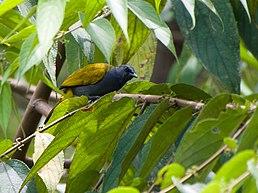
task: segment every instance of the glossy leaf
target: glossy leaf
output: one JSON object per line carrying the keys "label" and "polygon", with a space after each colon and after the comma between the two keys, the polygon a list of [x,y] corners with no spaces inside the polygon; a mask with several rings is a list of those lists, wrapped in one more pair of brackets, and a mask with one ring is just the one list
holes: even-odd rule
{"label": "glossy leaf", "polygon": [[[2,162],[0,162],[0,179],[2,184],[1,185],[1,192],[19,192],[20,187],[22,183],[29,171],[29,168],[22,162],[18,160],[11,160],[6,163]],[[32,193],[37,192],[36,185],[34,180],[32,180],[22,189],[21,193]]]}
{"label": "glossy leaf", "polygon": [[106,0],[107,4],[111,10],[113,15],[121,28],[128,43],[130,42],[127,30],[128,22],[128,15],[127,0]]}
{"label": "glossy leaf", "polygon": [[103,187],[103,191],[105,192],[117,186],[125,174],[131,163],[134,158],[142,146],[146,138],[165,110],[168,108],[168,101],[164,101],[158,105],[153,105],[146,109],[146,111],[141,115],[135,118],[121,138],[117,146],[113,156],[113,160],[104,178]]}
{"label": "glossy leaf", "polygon": [[158,39],[173,53],[176,58],[178,58],[177,57],[173,41],[172,33],[166,24],[160,17],[152,6],[152,5],[144,1],[141,1],[132,0],[128,1],[128,6],[131,11],[151,30],[152,30],[156,37]]}
{"label": "glossy leaf", "polygon": [[180,0],[173,1],[173,6],[178,23],[181,30],[184,35],[189,46],[193,52],[205,68],[219,80],[225,88],[231,92],[238,93],[240,92],[239,56],[239,37],[237,31],[236,22],[230,18],[234,18],[233,11],[228,1],[226,2],[223,0],[214,1],[214,6],[219,13],[224,25],[221,22],[215,14],[209,14],[206,6],[196,0],[195,11],[195,15],[198,22],[193,30],[191,28],[191,19],[189,15],[185,13],[185,8]]}
{"label": "glossy leaf", "polygon": [[1,85],[0,90],[0,115],[1,119],[0,123],[4,137],[6,138],[7,136],[7,132],[8,122],[9,124],[12,108],[12,94],[10,85],[8,83],[4,83],[6,84]]}
{"label": "glossy leaf", "polygon": [[104,19],[99,19],[92,22],[87,26],[86,30],[90,35],[93,41],[104,55],[107,62],[108,63],[110,63],[110,57],[112,52],[113,46],[115,42],[115,32],[112,26],[108,20]]}

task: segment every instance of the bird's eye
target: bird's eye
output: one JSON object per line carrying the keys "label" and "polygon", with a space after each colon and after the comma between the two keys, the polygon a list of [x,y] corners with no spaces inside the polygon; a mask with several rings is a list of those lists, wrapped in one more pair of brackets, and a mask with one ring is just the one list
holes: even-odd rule
{"label": "bird's eye", "polygon": [[130,67],[126,66],[125,71],[127,72],[131,72],[132,71]]}

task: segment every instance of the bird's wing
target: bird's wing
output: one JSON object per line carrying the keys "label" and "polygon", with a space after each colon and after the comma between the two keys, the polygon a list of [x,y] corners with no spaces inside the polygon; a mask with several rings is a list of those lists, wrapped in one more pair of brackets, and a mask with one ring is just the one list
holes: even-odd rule
{"label": "bird's wing", "polygon": [[111,67],[111,65],[103,63],[97,63],[93,64],[90,64],[78,70],[69,76],[62,84],[60,88],[62,88],[74,86],[87,85],[94,84],[101,80],[105,75],[107,72]]}

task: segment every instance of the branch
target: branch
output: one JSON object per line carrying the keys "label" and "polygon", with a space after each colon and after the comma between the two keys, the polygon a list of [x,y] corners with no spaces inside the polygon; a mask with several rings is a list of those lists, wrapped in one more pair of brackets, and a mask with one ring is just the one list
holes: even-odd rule
{"label": "branch", "polygon": [[[209,158],[199,166],[192,172],[186,175],[182,178],[181,177],[180,183],[184,183],[185,182],[195,175],[198,171],[199,172],[206,167],[217,158],[226,150],[227,150],[228,146],[226,145],[223,146]],[[247,121],[246,121],[244,125],[233,135],[232,139],[235,139],[239,137],[241,133],[245,130],[248,125],[250,121],[250,119]],[[166,193],[172,190],[177,187],[173,184],[168,187],[160,191],[159,193]],[[148,193],[149,193],[153,190],[151,190],[149,188]],[[154,188],[153,186],[152,188]]]}

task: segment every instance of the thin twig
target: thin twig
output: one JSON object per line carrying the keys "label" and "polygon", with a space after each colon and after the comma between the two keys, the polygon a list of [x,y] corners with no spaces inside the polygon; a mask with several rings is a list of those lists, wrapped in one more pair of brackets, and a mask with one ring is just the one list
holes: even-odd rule
{"label": "thin twig", "polygon": [[[224,145],[216,152],[204,162],[192,172],[186,175],[182,178],[180,179],[180,183],[184,183],[185,182],[195,175],[198,171],[199,172],[206,167],[213,161],[221,155],[228,147],[227,145]],[[250,119],[247,121],[246,121],[244,125],[233,135],[232,139],[235,139],[239,137],[241,133],[245,130],[248,125],[250,121]],[[168,187],[160,191],[159,193],[166,193],[172,190],[177,187],[173,184]]]}

